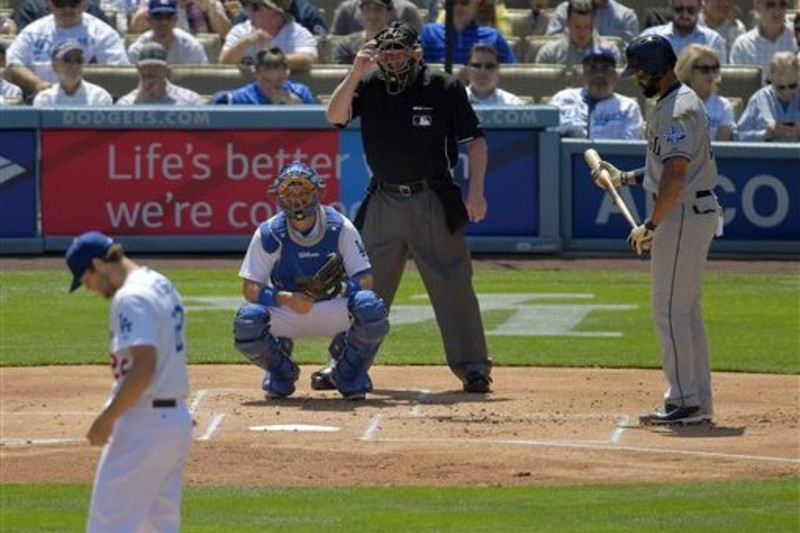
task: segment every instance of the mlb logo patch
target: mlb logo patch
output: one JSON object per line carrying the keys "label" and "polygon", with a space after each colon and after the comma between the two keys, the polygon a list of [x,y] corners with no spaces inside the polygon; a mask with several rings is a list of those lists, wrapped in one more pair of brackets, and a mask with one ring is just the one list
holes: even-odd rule
{"label": "mlb logo patch", "polygon": [[412,115],[412,124],[417,127],[428,127],[432,126],[432,115]]}

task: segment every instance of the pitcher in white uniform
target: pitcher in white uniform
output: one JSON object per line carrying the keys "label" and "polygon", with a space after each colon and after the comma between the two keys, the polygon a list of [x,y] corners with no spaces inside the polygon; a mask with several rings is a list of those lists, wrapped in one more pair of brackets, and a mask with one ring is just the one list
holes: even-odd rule
{"label": "pitcher in white uniform", "polygon": [[636,171],[623,173],[605,161],[600,166],[610,173],[614,186],[641,184],[655,200],[653,210],[643,223],[631,231],[627,241],[637,254],[650,250],[652,312],[656,331],[661,342],[663,371],[670,386],[664,396],[664,407],[640,416],[641,424],[689,424],[712,421],[713,413],[709,349],[701,309],[701,283],[709,249],[720,219],[721,209],[713,190],[719,178],[711,146],[709,125],[703,103],[694,91],[679,82],[674,71],[676,57],[668,41],[662,36],[649,35],[635,38],[626,49],[628,65],[623,75],[634,77],[646,98],[659,97],[648,122],[646,166]]}
{"label": "pitcher in white uniform", "polygon": [[102,233],[91,231],[81,235],[72,242],[66,254],[66,261],[73,276],[70,292],[82,286],[111,300],[108,350],[115,382],[105,407],[92,424],[87,434],[90,444],[103,447],[94,483],[87,526],[87,532],[137,532],[142,531],[177,532],[180,526],[180,507],[183,471],[191,439],[192,420],[185,402],[189,389],[187,373],[184,310],[180,294],[169,280],[159,273],[138,265],[125,256],[121,245]]}

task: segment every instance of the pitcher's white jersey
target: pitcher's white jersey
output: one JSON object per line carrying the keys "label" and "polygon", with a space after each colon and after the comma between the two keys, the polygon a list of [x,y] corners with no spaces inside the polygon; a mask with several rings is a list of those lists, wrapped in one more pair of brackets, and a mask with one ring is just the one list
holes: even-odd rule
{"label": "pitcher's white jersey", "polygon": [[148,268],[140,268],[129,274],[123,285],[113,297],[110,312],[110,339],[109,352],[112,359],[112,371],[116,380],[113,391],[114,396],[125,379],[125,374],[132,364],[127,348],[139,345],[155,346],[157,355],[156,370],[147,389],[133,407],[151,407],[153,399],[169,399],[184,400],[190,391],[186,369],[186,349],[184,325],[184,309],[181,297],[174,285],[163,275]]}

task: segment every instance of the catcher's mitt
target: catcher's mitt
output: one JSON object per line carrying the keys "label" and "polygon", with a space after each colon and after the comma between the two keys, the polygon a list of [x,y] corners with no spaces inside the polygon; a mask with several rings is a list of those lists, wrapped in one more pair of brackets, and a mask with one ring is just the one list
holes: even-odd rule
{"label": "catcher's mitt", "polygon": [[342,292],[346,276],[344,266],[340,257],[337,253],[333,252],[327,255],[325,262],[313,276],[300,276],[296,278],[296,282],[304,293],[315,300],[322,300],[334,298]]}

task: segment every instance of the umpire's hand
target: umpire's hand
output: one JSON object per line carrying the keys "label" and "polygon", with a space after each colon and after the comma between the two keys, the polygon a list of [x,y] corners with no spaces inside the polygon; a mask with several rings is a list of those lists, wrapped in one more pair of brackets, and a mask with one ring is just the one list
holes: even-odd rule
{"label": "umpire's hand", "polygon": [[465,204],[470,221],[476,223],[481,222],[486,217],[487,209],[488,209],[487,202],[483,194],[474,193],[470,191],[465,202]]}

